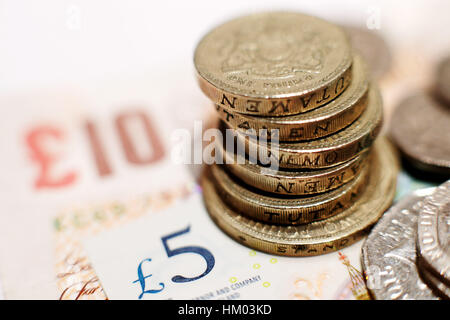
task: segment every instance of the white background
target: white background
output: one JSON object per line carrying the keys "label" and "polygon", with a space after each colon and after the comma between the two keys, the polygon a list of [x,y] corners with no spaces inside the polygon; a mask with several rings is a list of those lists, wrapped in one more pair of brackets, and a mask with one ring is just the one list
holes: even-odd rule
{"label": "white background", "polygon": [[253,1],[233,0],[218,1],[204,0],[199,1],[99,0],[42,0],[38,1],[4,0],[0,2],[0,93],[66,86],[86,87],[110,77],[119,77],[124,74],[134,74],[159,73],[163,78],[166,70],[176,70],[180,75],[189,76],[193,75],[192,55],[197,42],[212,27],[235,16],[257,11],[272,9],[291,9],[305,12],[333,21],[365,25],[373,12],[378,10],[380,18],[380,30],[393,47],[405,47],[420,51],[426,55],[439,56],[450,50],[450,30],[448,16],[450,9],[450,2],[445,0],[385,1],[366,1],[356,0],[327,1],[323,0],[265,1],[257,0]]}

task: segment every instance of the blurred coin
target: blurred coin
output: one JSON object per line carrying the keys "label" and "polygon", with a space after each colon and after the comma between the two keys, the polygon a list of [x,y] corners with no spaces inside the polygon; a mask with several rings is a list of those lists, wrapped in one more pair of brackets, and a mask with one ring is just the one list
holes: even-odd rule
{"label": "blurred coin", "polygon": [[347,126],[357,119],[364,110],[367,104],[368,80],[368,76],[365,65],[360,56],[356,55],[354,59],[352,70],[352,81],[348,88],[337,98],[322,108],[318,108],[309,112],[296,115],[280,117],[260,117],[230,112],[228,108],[217,105],[216,108],[221,119],[229,124],[230,127],[241,130],[255,129],[257,135],[264,134],[259,130],[266,129],[268,137],[273,129],[279,130],[278,135],[280,141],[301,141],[314,139],[329,135]]}
{"label": "blurred coin", "polygon": [[298,13],[282,12],[268,12],[249,15],[232,20],[215,28],[201,39],[194,54],[194,62],[198,75],[199,84],[204,93],[215,103],[239,113],[270,116],[296,114],[314,109],[331,101],[342,93],[351,81],[352,52],[345,32],[339,27],[318,18]]}
{"label": "blurred coin", "polygon": [[392,58],[390,51],[386,42],[377,32],[362,27],[350,26],[343,26],[344,30],[349,36],[350,42],[353,48],[354,49],[361,54],[369,66],[371,76],[376,79],[380,79],[385,74],[386,74],[390,67]]}
{"label": "blurred coin", "polygon": [[279,164],[280,168],[322,168],[334,166],[349,160],[360,154],[370,147],[380,131],[383,117],[382,103],[379,91],[374,85],[369,90],[369,102],[367,108],[359,118],[346,128],[332,135],[322,138],[305,142],[297,142],[274,144],[261,142],[261,140],[254,139],[238,132],[237,136],[239,141],[245,144],[246,150],[248,154],[267,154],[274,158]]}
{"label": "blurred coin", "polygon": [[394,110],[390,124],[390,130],[392,137],[399,148],[411,163],[419,169],[450,174],[450,109],[444,107],[423,93],[406,99]]}
{"label": "blurred coin", "polygon": [[438,64],[437,73],[437,85],[436,83],[438,93],[441,97],[445,99],[448,104],[450,105],[450,56],[444,59]]}
{"label": "blurred coin", "polygon": [[312,170],[305,170],[299,171],[292,169],[285,169],[275,170],[268,167],[259,165],[256,161],[250,161],[243,156],[225,151],[222,146],[221,152],[224,152],[224,161],[226,168],[242,181],[251,186],[264,191],[277,194],[294,195],[308,195],[326,192],[336,188],[355,178],[366,164],[367,151],[350,160],[334,167]]}
{"label": "blurred coin", "polygon": [[434,192],[423,201],[423,206],[419,216],[418,225],[418,236],[417,243],[420,256],[427,264],[431,266],[430,271],[435,273],[442,281],[450,285],[450,180],[436,188]]}
{"label": "blurred coin", "polygon": [[258,222],[241,215],[226,205],[217,192],[211,177],[205,176],[202,181],[205,205],[211,217],[220,228],[232,238],[249,247],[269,253],[290,256],[311,256],[336,251],[353,243],[358,240],[364,235],[367,228],[376,222],[390,205],[394,196],[398,166],[397,160],[390,146],[386,143],[386,152],[379,153],[369,170],[370,174],[367,186],[351,207],[336,215],[325,220],[294,226],[283,226]]}
{"label": "blurred coin", "polygon": [[311,195],[307,197],[293,196],[283,196],[271,195],[249,187],[244,185],[224,170],[223,166],[213,165],[211,169],[214,178],[217,191],[225,202],[232,208],[252,219],[264,222],[288,225],[295,225],[324,219],[335,215],[352,205],[353,203],[363,190],[369,173],[366,165],[359,176],[351,181],[330,192],[323,193],[319,195]]}
{"label": "blurred coin", "polygon": [[368,288],[373,297],[380,300],[395,300],[399,299],[420,300],[437,299],[437,297],[419,277],[416,261],[416,249],[415,241],[417,233],[417,223],[421,202],[425,196],[431,194],[434,188],[418,190],[405,197],[387,211],[373,229],[362,246],[362,265],[368,280]]}

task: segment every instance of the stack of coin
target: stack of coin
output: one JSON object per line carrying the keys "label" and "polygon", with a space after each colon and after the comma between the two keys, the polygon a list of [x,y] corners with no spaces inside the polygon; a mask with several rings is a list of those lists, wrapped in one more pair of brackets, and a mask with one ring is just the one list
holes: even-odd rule
{"label": "stack of coin", "polygon": [[[214,103],[221,122],[221,130],[232,130],[234,139],[243,147],[243,153],[228,149],[223,141],[217,143],[217,151],[221,152],[226,165],[212,165],[202,182],[205,204],[210,215],[219,227],[233,238],[247,246],[270,253],[292,256],[311,256],[338,250],[358,240],[380,217],[390,205],[394,195],[398,165],[394,151],[384,138],[374,143],[382,124],[382,102],[377,86],[370,82],[364,60],[353,51],[345,32],[339,27],[317,18],[298,13],[282,12],[270,12],[241,17],[219,26],[206,35],[200,42],[195,52],[194,60],[201,89]],[[269,165],[260,158],[262,154],[271,160]]]}
{"label": "stack of coin", "polygon": [[362,262],[368,281],[368,288],[375,299],[450,299],[450,180],[436,188],[424,189],[416,191],[411,195],[403,199],[389,210],[374,228],[364,243],[362,250]]}
{"label": "stack of coin", "polygon": [[450,56],[438,64],[436,80],[436,86],[435,93],[428,93],[422,92],[409,97],[402,101],[393,113],[390,125],[390,131],[392,138],[407,162],[413,168],[428,174],[431,173],[437,174],[437,178],[444,178],[443,180],[450,178]]}

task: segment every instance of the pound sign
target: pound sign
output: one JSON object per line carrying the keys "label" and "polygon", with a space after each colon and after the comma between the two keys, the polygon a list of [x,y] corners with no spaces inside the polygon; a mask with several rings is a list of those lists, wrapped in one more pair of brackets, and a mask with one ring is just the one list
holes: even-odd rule
{"label": "pound sign", "polygon": [[142,292],[139,296],[139,299],[142,299],[143,295],[149,293],[156,293],[160,292],[165,288],[164,283],[160,283],[158,284],[162,287],[159,289],[153,289],[145,290],[146,286],[146,279],[151,277],[153,275],[151,274],[144,276],[142,270],[142,264],[147,261],[151,262],[151,259],[149,258],[142,261],[141,261],[138,267],[137,271],[138,275],[138,279],[132,282],[135,283],[139,282],[141,287]]}

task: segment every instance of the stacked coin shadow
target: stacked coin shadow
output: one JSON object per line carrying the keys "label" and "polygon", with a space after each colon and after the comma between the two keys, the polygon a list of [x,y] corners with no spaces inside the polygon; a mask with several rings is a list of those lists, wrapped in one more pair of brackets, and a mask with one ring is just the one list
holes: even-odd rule
{"label": "stacked coin shadow", "polygon": [[205,205],[211,217],[224,232],[246,246],[269,253],[290,256],[313,256],[338,250],[360,239],[390,205],[394,195],[398,166],[394,150],[385,139],[376,140],[382,125],[382,103],[377,85],[370,81],[365,61],[353,51],[345,32],[339,27],[317,18],[298,13],[282,12],[268,12],[237,18],[213,29],[199,43],[194,56],[200,88],[213,102],[220,120],[219,126],[224,137],[233,136],[233,143],[216,140],[217,163],[210,166],[202,180]]}
{"label": "stacked coin shadow", "polygon": [[368,280],[367,285],[372,296],[377,299],[390,300],[399,299],[422,300],[450,299],[450,180],[437,187],[418,190],[406,197],[389,209],[372,231],[366,240],[362,248],[362,265]]}

